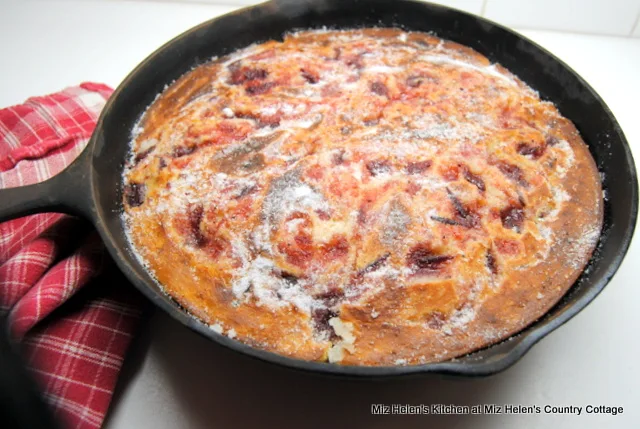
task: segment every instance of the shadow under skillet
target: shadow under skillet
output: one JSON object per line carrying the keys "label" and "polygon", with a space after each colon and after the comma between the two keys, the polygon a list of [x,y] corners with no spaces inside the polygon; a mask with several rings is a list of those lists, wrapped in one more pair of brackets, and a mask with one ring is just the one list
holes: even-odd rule
{"label": "shadow under skillet", "polygon": [[479,428],[478,423],[490,423],[491,416],[464,415],[371,415],[371,404],[401,404],[424,405],[439,404],[471,405],[497,403],[498,395],[503,398],[508,386],[519,386],[518,380],[535,368],[532,360],[526,358],[514,367],[496,376],[481,378],[468,378],[433,375],[424,375],[405,378],[369,380],[336,378],[291,370],[246,357],[219,346],[187,329],[163,313],[156,312],[153,323],[157,325],[151,334],[150,349],[170,386],[165,387],[173,393],[176,404],[189,419],[188,429],[218,428],[398,428],[437,428]]}

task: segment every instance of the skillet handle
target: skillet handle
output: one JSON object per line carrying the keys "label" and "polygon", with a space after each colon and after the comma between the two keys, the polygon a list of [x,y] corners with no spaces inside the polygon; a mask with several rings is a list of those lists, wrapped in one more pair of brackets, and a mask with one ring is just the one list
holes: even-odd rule
{"label": "skillet handle", "polygon": [[9,220],[32,214],[47,212],[57,212],[91,218],[94,210],[91,197],[90,166],[90,142],[87,147],[70,166],[58,174],[40,183],[14,188],[0,189],[0,223]]}

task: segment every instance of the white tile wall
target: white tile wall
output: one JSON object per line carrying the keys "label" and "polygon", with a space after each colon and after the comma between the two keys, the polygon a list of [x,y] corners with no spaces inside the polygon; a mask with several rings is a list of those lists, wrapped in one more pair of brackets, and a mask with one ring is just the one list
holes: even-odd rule
{"label": "white tile wall", "polygon": [[[433,2],[442,4],[483,16],[507,26],[525,29],[534,29],[640,37],[640,0],[433,0]],[[246,5],[260,3],[256,0],[154,0],[161,1],[207,3],[239,7]]]}
{"label": "white tile wall", "polygon": [[630,35],[640,10],[640,1],[633,0],[492,0],[487,0],[485,11],[485,17],[509,26],[521,28],[555,30],[617,35]]}
{"label": "white tile wall", "polygon": [[[452,7],[458,9],[466,11],[474,14],[481,15],[485,0],[436,0],[432,3],[437,3]],[[390,0],[388,1],[394,1]]]}

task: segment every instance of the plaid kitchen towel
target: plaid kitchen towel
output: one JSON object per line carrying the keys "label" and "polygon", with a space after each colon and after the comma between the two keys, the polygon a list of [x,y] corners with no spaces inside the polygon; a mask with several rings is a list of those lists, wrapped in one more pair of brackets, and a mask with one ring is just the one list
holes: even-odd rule
{"label": "plaid kitchen towel", "polygon": [[[140,319],[145,301],[123,278],[109,258],[97,234],[85,221],[65,215],[48,213],[29,216],[0,224],[0,312],[7,314],[13,339],[21,342],[24,359],[62,428],[99,428],[105,416],[126,351]],[[84,83],[51,95],[30,98],[23,104],[0,110],[0,188],[17,187],[42,181],[56,174],[69,165],[87,144],[100,112],[112,90],[103,84]]]}

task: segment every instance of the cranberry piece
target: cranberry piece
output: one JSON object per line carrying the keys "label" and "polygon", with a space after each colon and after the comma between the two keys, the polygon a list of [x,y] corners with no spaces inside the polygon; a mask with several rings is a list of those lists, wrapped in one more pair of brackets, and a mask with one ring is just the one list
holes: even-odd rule
{"label": "cranberry piece", "polygon": [[328,307],[332,307],[336,305],[340,300],[340,299],[344,297],[344,292],[340,289],[334,288],[319,294],[314,297],[322,301]]}
{"label": "cranberry piece", "polygon": [[146,190],[146,186],[143,184],[133,182],[126,185],[124,189],[124,195],[127,202],[130,207],[137,207],[143,204],[145,199]]}
{"label": "cranberry piece", "polygon": [[485,183],[481,177],[471,172],[468,167],[464,166],[462,168],[462,173],[464,178],[470,183],[477,187],[480,191],[484,192],[486,189]]}
{"label": "cranberry piece", "polygon": [[284,280],[288,285],[293,285],[297,283],[299,279],[297,276],[293,274],[286,271],[279,271],[275,274],[277,274],[277,276]]}
{"label": "cranberry piece", "polygon": [[294,237],[294,240],[300,247],[305,248],[311,248],[313,244],[313,242],[310,235],[305,233],[301,234],[299,234]]}
{"label": "cranberry piece", "polygon": [[456,226],[461,226],[467,228],[474,228],[478,226],[480,222],[480,216],[470,208],[465,206],[448,188],[447,190],[448,194],[454,208],[455,212],[454,218],[447,218],[439,216],[431,216],[431,219],[444,224]]}
{"label": "cranberry piece", "polygon": [[486,254],[486,258],[485,262],[487,267],[492,274],[495,275],[498,273],[498,268],[494,253],[493,253],[492,249],[488,249]]}
{"label": "cranberry piece", "polygon": [[376,198],[369,195],[368,194],[360,206],[358,212],[358,217],[357,219],[359,224],[363,224],[367,221],[368,217],[368,213],[371,209]]}
{"label": "cranberry piece", "polygon": [[512,229],[519,233],[521,232],[525,216],[522,206],[518,205],[512,205],[501,210],[500,215],[503,227],[508,229]]}
{"label": "cranberry piece", "polygon": [[258,128],[262,128],[266,127],[275,128],[279,126],[280,124],[280,117],[276,116],[272,116],[268,117],[263,117],[258,120],[257,125]]}
{"label": "cranberry piece", "polygon": [[517,147],[517,152],[524,156],[530,156],[534,159],[538,159],[544,154],[545,150],[545,146],[530,145],[524,142],[520,142]]}
{"label": "cranberry piece", "polygon": [[432,329],[441,329],[445,323],[445,319],[446,319],[444,314],[438,311],[434,311],[428,316],[427,325],[429,327]]}
{"label": "cranberry piece", "polygon": [[390,256],[390,253],[385,253],[374,261],[362,269],[356,275],[361,276],[367,273],[373,272],[377,270],[383,266],[386,262]]}
{"label": "cranberry piece", "polygon": [[196,146],[179,146],[175,147],[172,153],[172,158],[177,158],[185,156],[190,154],[194,152],[196,148]]}
{"label": "cranberry piece", "polygon": [[301,68],[301,74],[302,76],[308,83],[313,84],[317,83],[320,79],[318,73],[303,68],[302,70]]}
{"label": "cranberry piece", "polygon": [[522,169],[515,165],[504,162],[498,163],[498,168],[505,176],[514,181],[518,184],[524,187],[528,187],[528,183],[525,178]]}
{"label": "cranberry piece", "polygon": [[256,114],[252,112],[246,111],[239,111],[235,112],[235,117],[239,119],[247,119],[257,121],[261,120],[260,119],[259,115]]}
{"label": "cranberry piece", "polygon": [[455,220],[438,216],[431,216],[430,218],[433,220],[444,224],[456,226],[464,226]]}
{"label": "cranberry piece", "polygon": [[406,81],[406,85],[413,88],[419,87],[423,81],[422,77],[414,75],[407,77]]}
{"label": "cranberry piece", "polygon": [[275,82],[266,82],[262,83],[248,84],[245,88],[246,93],[250,95],[258,95],[263,94],[267,92],[273,87],[275,86]]}
{"label": "cranberry piece", "polygon": [[251,69],[247,69],[244,73],[244,76],[245,80],[252,80],[259,79],[261,80],[266,79],[267,75],[268,77],[268,72],[264,69],[258,68],[249,68]]}
{"label": "cranberry piece", "polygon": [[330,220],[331,218],[331,214],[323,210],[317,210],[315,211],[318,216],[319,219],[325,221]]}
{"label": "cranberry piece", "polygon": [[206,245],[207,240],[200,227],[200,224],[203,218],[204,214],[203,206],[199,205],[189,210],[188,214],[191,236],[197,248]]}
{"label": "cranberry piece", "polygon": [[334,341],[340,340],[338,336],[330,325],[329,320],[335,317],[337,317],[337,313],[331,310],[327,309],[317,309],[313,311],[312,316],[313,323],[316,330],[323,333],[327,333],[329,336],[329,340]]}
{"label": "cranberry piece", "polygon": [[280,114],[277,114],[269,116],[262,116],[251,112],[245,111],[240,111],[235,114],[235,117],[241,119],[247,119],[255,121],[258,128],[263,128],[268,126],[272,128],[276,127],[280,124],[281,116]]}
{"label": "cranberry piece", "polygon": [[236,197],[236,199],[240,199],[247,195],[251,194],[252,193],[257,190],[257,186],[253,185],[247,185],[249,186],[244,186],[240,191]]}
{"label": "cranberry piece", "polygon": [[374,161],[370,161],[366,163],[366,167],[369,172],[372,176],[377,176],[381,174],[387,173],[391,170],[391,166],[388,161],[383,160],[381,161],[378,160]]}
{"label": "cranberry piece", "polygon": [[278,245],[278,250],[285,255],[288,262],[299,267],[306,267],[313,256],[313,242],[311,236],[305,232],[301,232],[295,236],[293,242],[280,242]]}
{"label": "cranberry piece", "polygon": [[147,149],[137,154],[136,155],[134,159],[134,164],[137,164],[143,160],[155,149],[155,144]]}
{"label": "cranberry piece", "polygon": [[411,175],[423,173],[426,170],[431,167],[433,161],[429,160],[413,162],[408,163],[406,169],[407,173]]}
{"label": "cranberry piece", "polygon": [[480,219],[478,214],[474,212],[463,204],[448,188],[447,190],[449,198],[453,205],[456,212],[455,221],[462,226],[469,228],[473,228],[478,226]]}
{"label": "cranberry piece", "polygon": [[387,86],[384,83],[377,81],[371,84],[370,88],[372,92],[378,95],[389,98],[389,94]]}
{"label": "cranberry piece", "polygon": [[332,163],[335,165],[340,165],[344,163],[344,157],[345,153],[344,150],[340,150],[340,151],[333,154],[332,157]]}
{"label": "cranberry piece", "polygon": [[414,182],[409,182],[406,189],[406,192],[413,196],[417,194],[422,188],[420,185]]}
{"label": "cranberry piece", "polygon": [[264,69],[260,68],[244,67],[240,67],[234,64],[235,65],[230,66],[231,76],[230,83],[234,85],[238,85],[248,81],[257,80],[265,80],[268,76],[268,71]]}
{"label": "cranberry piece", "polygon": [[349,245],[347,240],[345,236],[341,234],[342,235],[334,235],[329,242],[321,245],[320,250],[321,254],[325,260],[329,260],[329,261],[341,258],[347,255],[349,250]]}
{"label": "cranberry piece", "polygon": [[450,255],[444,255],[435,253],[429,245],[422,244],[414,247],[409,253],[407,257],[407,263],[417,274],[431,274],[436,273],[444,268],[454,257]]}
{"label": "cranberry piece", "polygon": [[548,146],[554,146],[558,144],[559,143],[559,139],[557,137],[553,136],[548,136],[545,140],[545,144]]}
{"label": "cranberry piece", "polygon": [[362,58],[362,54],[358,54],[360,55],[351,55],[347,57],[344,58],[345,64],[359,70],[365,67]]}

